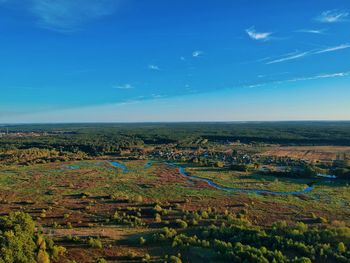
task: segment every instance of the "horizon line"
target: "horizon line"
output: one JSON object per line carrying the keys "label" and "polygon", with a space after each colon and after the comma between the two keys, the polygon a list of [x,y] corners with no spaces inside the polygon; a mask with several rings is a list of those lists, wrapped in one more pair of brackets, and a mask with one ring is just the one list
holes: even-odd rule
{"label": "horizon line", "polygon": [[28,122],[0,123],[0,126],[4,126],[11,125],[9,126],[18,125],[61,125],[86,124],[176,124],[205,123],[219,124],[222,123],[278,123],[295,122],[293,123],[300,122],[310,122],[308,123],[317,122],[322,122],[326,123],[335,122],[349,122],[350,124],[350,119],[342,120],[341,119],[337,120],[319,120],[315,119],[305,120],[300,120],[294,119],[296,120],[250,120],[246,121],[242,120],[230,121],[140,121],[124,122],[126,121],[120,122],[117,121],[113,122],[100,122],[96,121],[88,122]]}

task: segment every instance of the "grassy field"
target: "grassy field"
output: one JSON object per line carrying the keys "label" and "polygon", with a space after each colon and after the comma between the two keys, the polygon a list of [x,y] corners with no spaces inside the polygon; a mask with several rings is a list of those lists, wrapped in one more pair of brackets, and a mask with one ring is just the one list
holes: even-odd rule
{"label": "grassy field", "polygon": [[[312,224],[319,217],[329,224],[341,221],[350,226],[350,188],[342,182],[335,183],[322,181],[316,183],[313,192],[301,195],[274,195],[234,192],[229,192],[213,188],[204,182],[191,180],[181,175],[176,167],[171,167],[163,163],[156,163],[145,169],[146,161],[129,161],[123,162],[130,171],[126,172],[113,166],[110,162],[101,160],[8,167],[0,171],[0,210],[2,214],[20,210],[29,213],[38,223],[46,234],[60,244],[64,245],[68,250],[63,260],[67,262],[74,259],[78,262],[92,262],[97,256],[106,257],[112,261],[127,260],[127,254],[142,257],[148,252],[156,258],[165,253],[157,246],[145,248],[136,243],[139,237],[149,235],[161,227],[155,221],[151,211],[156,203],[172,212],[161,216],[168,221],[177,218],[184,211],[195,211],[212,206],[219,213],[239,213],[244,209],[245,217],[256,225],[269,227],[278,220],[285,220],[290,222],[301,221]],[[297,179],[279,179],[269,176],[228,171],[217,168],[188,167],[186,171],[193,175],[210,179],[223,186],[236,187],[247,189],[260,189],[278,191],[293,191],[305,188],[309,181]],[[122,225],[111,224],[110,220],[116,211],[142,214],[140,222],[134,222],[128,217]],[[89,237],[98,237],[103,239],[103,248],[89,248],[84,240]]]}
{"label": "grassy field", "polygon": [[309,161],[320,161],[318,160],[327,161],[331,161],[336,159],[338,154],[350,154],[350,146],[269,146],[271,147],[266,147],[265,152],[264,150],[263,155],[270,156],[276,156],[280,157],[287,156],[292,158],[308,160]]}
{"label": "grassy field", "polygon": [[[111,196],[134,199],[141,195],[144,200],[153,201],[158,201],[180,200],[186,198],[194,199],[198,202],[222,199],[234,203],[242,199],[253,199],[262,200],[268,203],[270,199],[274,202],[287,202],[294,205],[310,207],[323,206],[327,210],[335,209],[339,211],[348,212],[347,205],[350,201],[350,195],[349,188],[345,183],[328,181],[320,179],[315,185],[314,190],[301,196],[265,195],[260,195],[252,193],[247,194],[234,191],[225,191],[217,189],[201,181],[191,180],[181,175],[176,167],[170,167],[163,163],[156,163],[147,168],[143,168],[147,161],[128,161],[124,163],[130,171],[124,172],[119,168],[112,166],[109,161],[83,161],[67,163],[59,163],[29,166],[19,166],[9,167],[5,170],[0,171],[0,197],[2,201],[2,212],[9,204],[34,202],[42,204],[56,202],[60,203],[64,200],[75,200],[71,198],[85,193],[94,196],[106,197]],[[209,179],[222,186],[246,189],[255,189],[288,192],[304,189],[308,183],[316,181],[311,179],[278,178],[270,176],[240,172],[228,171],[218,168],[189,167],[185,169],[189,174]]]}

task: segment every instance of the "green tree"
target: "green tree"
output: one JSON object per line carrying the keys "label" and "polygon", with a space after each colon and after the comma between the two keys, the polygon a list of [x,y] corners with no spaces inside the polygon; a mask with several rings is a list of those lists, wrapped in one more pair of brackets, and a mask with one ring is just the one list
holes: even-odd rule
{"label": "green tree", "polygon": [[339,242],[338,245],[338,247],[337,248],[339,253],[344,253],[346,251],[346,247],[344,243],[343,242]]}
{"label": "green tree", "polygon": [[37,247],[35,242],[34,223],[31,217],[27,214],[20,212],[15,212],[17,213],[12,213],[8,216],[0,217],[0,262],[11,263],[35,263],[36,261],[37,255],[36,251]]}

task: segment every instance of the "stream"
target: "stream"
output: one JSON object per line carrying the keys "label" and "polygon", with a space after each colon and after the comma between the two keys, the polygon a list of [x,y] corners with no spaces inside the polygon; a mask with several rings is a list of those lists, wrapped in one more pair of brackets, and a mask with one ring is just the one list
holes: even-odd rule
{"label": "stream", "polygon": [[[285,192],[279,191],[275,191],[260,189],[249,189],[234,187],[227,187],[219,185],[212,180],[210,179],[199,177],[194,175],[190,175],[186,172],[185,167],[172,163],[164,162],[169,166],[178,169],[179,173],[190,180],[201,181],[207,183],[208,185],[220,190],[227,191],[233,191],[249,193],[265,194],[282,195],[298,195],[307,193],[313,190],[313,186],[309,186],[301,190],[297,191]],[[138,169],[130,170],[126,167],[127,166],[116,161],[112,161],[109,163],[115,167],[122,169],[122,172],[125,173],[135,171],[137,171],[141,169],[146,169],[152,166],[153,162],[150,162],[152,161],[146,163],[143,168]]]}

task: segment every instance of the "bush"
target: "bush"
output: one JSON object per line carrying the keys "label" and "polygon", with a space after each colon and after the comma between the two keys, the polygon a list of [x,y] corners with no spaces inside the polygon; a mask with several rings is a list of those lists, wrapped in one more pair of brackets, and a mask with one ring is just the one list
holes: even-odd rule
{"label": "bush", "polygon": [[134,259],[138,256],[137,255],[135,252],[131,251],[129,251],[127,255],[128,258],[130,259]]}
{"label": "bush", "polygon": [[37,263],[50,263],[50,258],[48,254],[45,250],[42,250],[40,249],[37,256]]}
{"label": "bush", "polygon": [[137,195],[139,196],[136,196],[135,201],[139,203],[142,203],[143,201],[143,197],[141,195]]}
{"label": "bush", "polygon": [[170,259],[170,263],[182,263],[181,259],[179,257],[175,256],[171,256]]}
{"label": "bush", "polygon": [[147,252],[142,259],[142,262],[149,262],[151,259],[151,257]]}
{"label": "bush", "polygon": [[312,262],[309,258],[305,257],[302,257],[293,261],[295,263],[312,263]]}
{"label": "bush", "polygon": [[107,261],[103,258],[98,258],[96,261],[96,263],[107,263]]}
{"label": "bush", "polygon": [[183,220],[179,219],[176,219],[175,224],[176,222],[176,225],[180,228],[187,228],[188,226],[187,222]]}
{"label": "bush", "polygon": [[209,218],[208,212],[206,211],[201,211],[201,217],[205,219]]}
{"label": "bush", "polygon": [[53,246],[51,253],[51,256],[53,260],[58,261],[61,256],[63,256],[66,251],[66,248],[65,248],[61,246]]}
{"label": "bush", "polygon": [[157,213],[155,216],[155,222],[159,223],[162,222],[161,216]]}
{"label": "bush", "polygon": [[139,238],[139,243],[140,245],[144,245],[146,243],[146,239],[142,237]]}
{"label": "bush", "polygon": [[96,238],[97,239],[90,237],[88,240],[88,245],[92,248],[102,248],[103,246],[101,240]]}
{"label": "bush", "polygon": [[215,164],[215,167],[222,168],[223,168],[225,164],[223,162],[219,161],[218,160]]}
{"label": "bush", "polygon": [[160,205],[156,204],[153,209],[154,212],[157,213],[161,212],[162,211],[162,207]]}
{"label": "bush", "polygon": [[343,242],[339,242],[341,243],[338,243],[338,247],[337,248],[339,253],[344,253],[346,251],[346,247]]}

